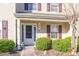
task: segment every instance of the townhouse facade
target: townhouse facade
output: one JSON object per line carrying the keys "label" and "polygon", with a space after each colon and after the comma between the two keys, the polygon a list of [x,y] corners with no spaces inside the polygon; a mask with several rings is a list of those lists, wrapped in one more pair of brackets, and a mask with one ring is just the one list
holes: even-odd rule
{"label": "townhouse facade", "polygon": [[19,48],[17,49],[20,49],[22,44],[26,45],[24,46],[30,45],[34,45],[36,40],[38,39],[36,38],[45,37],[49,38],[53,40],[54,40],[67,37],[72,35],[72,28],[69,23],[67,18],[65,16],[63,8],[64,8],[63,4],[61,3],[11,3],[9,4],[0,4],[0,9],[1,7],[0,12],[0,37],[2,38],[6,38],[14,40],[14,43],[15,41],[17,47]]}

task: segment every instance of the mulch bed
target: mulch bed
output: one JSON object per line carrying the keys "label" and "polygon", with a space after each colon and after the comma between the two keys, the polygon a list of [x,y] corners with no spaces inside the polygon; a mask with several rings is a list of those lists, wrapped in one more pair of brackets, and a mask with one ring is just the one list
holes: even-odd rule
{"label": "mulch bed", "polygon": [[0,53],[0,56],[20,56],[20,55],[19,51],[15,52],[12,52]]}
{"label": "mulch bed", "polygon": [[[71,55],[70,52],[65,53],[63,52],[56,51],[51,49],[52,50],[44,51],[38,50],[34,48],[35,52],[36,55],[39,56],[79,56],[79,53],[78,53],[75,55]],[[44,53],[45,51],[45,55]]]}
{"label": "mulch bed", "polygon": [[[37,50],[35,47],[34,49],[34,54],[37,56],[79,56],[79,52],[75,55],[71,55],[70,52],[65,53],[53,50],[53,49],[45,51]],[[0,56],[20,56],[21,55],[20,52],[22,51],[17,51],[15,52],[10,52],[12,53],[8,52],[4,53],[0,53]],[[29,54],[29,56],[30,56],[30,55]]]}

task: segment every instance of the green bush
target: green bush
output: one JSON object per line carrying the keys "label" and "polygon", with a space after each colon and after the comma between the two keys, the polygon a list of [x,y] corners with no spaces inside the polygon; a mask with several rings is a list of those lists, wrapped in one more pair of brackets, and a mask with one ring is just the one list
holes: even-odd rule
{"label": "green bush", "polygon": [[[56,50],[61,52],[67,52],[71,48],[71,37],[68,37],[63,39],[59,39],[59,40],[52,40],[52,43],[51,40],[47,38],[38,38],[36,42],[36,48],[40,50],[48,50],[48,49],[51,49],[51,47],[52,47],[52,49]],[[77,41],[77,50],[79,52],[79,37],[78,37],[78,41]],[[51,46],[52,45],[52,46]]]}
{"label": "green bush", "polygon": [[64,39],[54,40],[52,42],[52,47],[53,49],[58,51],[67,52],[69,49],[71,45],[71,37],[68,37]]}
{"label": "green bush", "polygon": [[[78,35],[77,46],[77,52],[79,52],[79,37]],[[70,38],[66,38],[64,39],[69,39],[70,41],[71,38],[70,36]],[[69,40],[68,42],[70,42]]]}
{"label": "green bush", "polygon": [[52,40],[47,38],[38,38],[36,42],[36,48],[40,50],[46,50],[51,49],[52,45]]}
{"label": "green bush", "polygon": [[14,47],[15,47],[15,43],[11,40],[5,39],[0,39],[0,52],[9,52],[13,51]]}
{"label": "green bush", "polygon": [[79,52],[79,38],[78,36],[77,47],[77,52]]}

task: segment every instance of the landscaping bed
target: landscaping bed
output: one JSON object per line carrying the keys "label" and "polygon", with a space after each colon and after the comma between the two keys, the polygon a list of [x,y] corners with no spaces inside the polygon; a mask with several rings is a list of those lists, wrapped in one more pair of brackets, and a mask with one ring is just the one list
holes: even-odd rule
{"label": "landscaping bed", "polygon": [[[43,54],[44,54],[45,49],[46,50],[48,55],[51,55],[49,54],[54,55],[72,55],[69,53],[71,53],[70,49],[71,51],[71,37],[67,37],[63,39],[59,39],[55,40],[47,38],[43,38],[45,37],[41,38],[38,38],[36,42],[36,50],[37,48],[36,52],[38,52],[37,55],[39,52],[40,50],[42,55]],[[78,38],[77,49],[77,53],[79,51],[79,37]],[[42,51],[43,51],[43,52],[42,53]],[[51,52],[50,53],[50,51],[51,51]],[[79,54],[77,54],[77,55],[78,55]]]}
{"label": "landscaping bed", "polygon": [[46,51],[46,53],[45,55],[44,53],[45,51],[40,50],[36,49],[34,49],[35,51],[36,56],[79,56],[79,53],[78,53],[75,55],[71,55],[70,52],[66,52],[66,53],[58,51],[51,49]]}
{"label": "landscaping bed", "polygon": [[10,55],[15,56],[20,54],[13,49],[15,49],[15,45],[14,41],[13,41],[9,39],[0,39],[0,56],[12,56]]}
{"label": "landscaping bed", "polygon": [[0,56],[20,56],[20,52],[18,50],[17,52],[9,53],[11,52],[0,53]]}

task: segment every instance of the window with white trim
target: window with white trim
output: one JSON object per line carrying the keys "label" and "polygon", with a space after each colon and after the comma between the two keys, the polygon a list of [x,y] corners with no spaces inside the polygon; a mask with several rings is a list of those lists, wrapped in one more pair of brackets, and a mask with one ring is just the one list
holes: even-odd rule
{"label": "window with white trim", "polygon": [[53,25],[52,27],[51,25],[51,38],[57,38],[58,30],[58,26]]}
{"label": "window with white trim", "polygon": [[36,3],[33,3],[33,10],[36,10]]}
{"label": "window with white trim", "polygon": [[35,10],[36,11],[38,7],[38,4],[37,3],[33,3],[33,10]]}
{"label": "window with white trim", "polygon": [[59,4],[57,3],[51,3],[50,6],[50,11],[55,12],[59,12]]}

